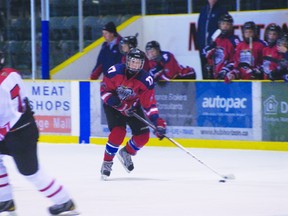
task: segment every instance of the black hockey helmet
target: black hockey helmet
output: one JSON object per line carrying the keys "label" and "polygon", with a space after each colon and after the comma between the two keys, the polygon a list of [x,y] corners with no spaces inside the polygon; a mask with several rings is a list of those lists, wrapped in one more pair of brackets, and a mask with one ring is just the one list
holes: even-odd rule
{"label": "black hockey helmet", "polygon": [[257,28],[256,24],[252,21],[248,21],[250,22],[245,22],[242,28],[242,30],[243,34],[245,30],[250,29],[254,31],[256,35],[257,33]]}
{"label": "black hockey helmet", "polygon": [[[225,14],[223,15],[219,18],[218,25],[221,30],[221,34],[223,35],[227,35],[229,32],[233,32],[233,25],[234,21],[231,15],[229,14]],[[223,22],[227,22],[231,24],[230,29],[221,29],[220,24]]]}
{"label": "black hockey helmet", "polygon": [[277,40],[277,45],[280,46],[285,46],[288,50],[288,34],[285,34]]}
{"label": "black hockey helmet", "polygon": [[160,44],[156,41],[151,41],[147,43],[145,49],[146,51],[154,48],[155,49],[159,51],[160,51]]}
{"label": "black hockey helmet", "polygon": [[157,41],[151,41],[147,43],[145,47],[146,53],[149,60],[152,60],[157,61],[161,59],[160,50],[161,52],[160,45]]}
{"label": "black hockey helmet", "polygon": [[[264,38],[266,42],[267,42],[269,46],[271,46],[275,45],[278,38],[280,37],[282,30],[280,26],[274,23],[272,23],[268,25],[265,30]],[[271,32],[276,32],[278,37],[274,39],[275,38],[269,38],[268,34]]]}
{"label": "black hockey helmet", "polygon": [[3,51],[0,51],[0,70],[4,67],[5,63],[5,56]]}
{"label": "black hockey helmet", "polygon": [[219,18],[219,22],[228,22],[232,24],[234,23],[234,21],[231,15],[229,14],[225,14],[223,15]]}
{"label": "black hockey helmet", "polygon": [[121,53],[123,54],[127,54],[127,52],[125,52],[122,48],[123,45],[126,44],[128,45],[129,49],[134,48],[136,48],[138,46],[138,42],[137,39],[138,33],[134,36],[128,36],[124,37],[120,40],[119,47]]}
{"label": "black hockey helmet", "polygon": [[247,43],[249,42],[249,38],[246,38],[245,35],[245,31],[248,30],[253,30],[253,39],[258,38],[258,29],[256,25],[253,21],[248,21],[250,22],[245,22],[243,26],[242,25],[242,30],[243,40],[247,42]]}
{"label": "black hockey helmet", "polygon": [[137,73],[142,70],[144,65],[145,59],[145,53],[139,49],[137,48],[133,48],[128,52],[126,60],[126,66],[130,74]]}

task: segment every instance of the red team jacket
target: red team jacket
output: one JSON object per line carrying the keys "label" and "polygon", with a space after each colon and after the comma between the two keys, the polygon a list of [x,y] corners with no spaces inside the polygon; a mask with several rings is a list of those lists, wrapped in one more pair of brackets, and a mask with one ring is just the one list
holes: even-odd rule
{"label": "red team jacket", "polygon": [[115,99],[127,103],[130,107],[135,105],[135,103],[140,103],[143,108],[145,113],[153,123],[157,120],[159,116],[158,107],[157,109],[154,88],[154,84],[153,79],[146,71],[142,70],[138,73],[128,79],[127,75],[126,66],[125,64],[117,64],[109,68],[108,73],[105,73],[103,79],[101,83],[101,97],[105,104],[107,104],[113,107]]}
{"label": "red team jacket", "polygon": [[149,60],[150,74],[153,74],[154,80],[164,80],[168,81],[172,79],[179,78],[179,79],[187,77],[194,76],[194,80],[195,78],[195,72],[193,68],[189,67],[184,67],[178,64],[177,60],[176,59],[172,53],[165,51],[160,51],[161,59],[159,62],[154,60]]}
{"label": "red team jacket", "polygon": [[233,69],[234,61],[234,57],[236,45],[239,44],[240,40],[238,36],[232,35],[231,36],[225,37],[221,37],[221,36],[216,39],[215,42],[216,47],[211,49],[207,51],[206,56],[209,65],[213,65],[213,75],[214,79],[217,79],[220,71],[224,69],[228,72]]}
{"label": "red team jacket", "polygon": [[264,79],[270,79],[269,76],[270,73],[277,73],[278,67],[279,63],[278,65],[279,60],[284,59],[284,57],[285,57],[283,53],[279,53],[277,50],[277,46],[275,45],[271,47],[268,46],[263,49],[263,65],[262,65],[264,73]]}
{"label": "red team jacket", "polygon": [[262,65],[263,59],[262,55],[264,47],[265,47],[265,42],[261,40],[257,39],[252,41],[252,47],[250,47],[249,43],[248,43],[244,41],[240,42],[236,47],[235,57],[234,60],[234,68],[238,70],[239,72],[239,78],[242,79],[246,80],[255,79],[254,76],[254,71]]}

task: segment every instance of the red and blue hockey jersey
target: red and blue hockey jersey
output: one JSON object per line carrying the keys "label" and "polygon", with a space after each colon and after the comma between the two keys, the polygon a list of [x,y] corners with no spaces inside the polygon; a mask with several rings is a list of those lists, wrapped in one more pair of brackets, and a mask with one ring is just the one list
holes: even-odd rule
{"label": "red and blue hockey jersey", "polygon": [[143,108],[145,113],[153,123],[157,120],[159,116],[158,107],[157,109],[154,88],[154,84],[153,79],[146,71],[142,70],[130,77],[127,71],[125,64],[116,64],[110,68],[104,75],[103,79],[101,83],[101,97],[104,102],[105,103],[111,106],[114,106],[114,98],[120,99],[121,103],[123,101],[131,106],[139,103]]}
{"label": "red and blue hockey jersey", "polygon": [[262,66],[264,73],[264,79],[270,79],[271,75],[274,75],[270,73],[278,73],[278,70],[280,70],[279,65],[280,60],[285,58],[283,57],[285,57],[283,53],[278,52],[277,47],[276,45],[275,45],[271,47],[269,46],[264,48],[263,51],[263,62]]}

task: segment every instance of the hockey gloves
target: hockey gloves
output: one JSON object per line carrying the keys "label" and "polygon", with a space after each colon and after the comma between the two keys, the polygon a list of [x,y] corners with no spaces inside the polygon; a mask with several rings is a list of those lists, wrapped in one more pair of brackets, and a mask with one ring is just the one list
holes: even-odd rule
{"label": "hockey gloves", "polygon": [[229,71],[228,69],[224,68],[220,71],[219,72],[217,76],[217,79],[220,80],[224,80],[226,75]]}
{"label": "hockey gloves", "polygon": [[122,102],[118,105],[113,106],[113,108],[114,108],[120,112],[124,112],[125,110],[129,109],[129,105],[124,101]]}
{"label": "hockey gloves", "polygon": [[122,112],[123,115],[130,117],[132,117],[134,112],[136,111],[136,104],[131,106],[130,107]]}
{"label": "hockey gloves", "polygon": [[228,84],[233,80],[236,79],[240,78],[239,77],[239,72],[237,70],[233,70],[229,72],[228,72],[225,77],[224,80],[225,83]]}
{"label": "hockey gloves", "polygon": [[230,71],[229,74],[228,72],[224,78],[224,82],[227,84],[231,83],[232,80],[235,79],[234,73],[233,75]]}
{"label": "hockey gloves", "polygon": [[214,42],[212,42],[211,45],[209,45],[203,48],[202,53],[201,54],[207,58],[207,57],[211,55],[211,53],[213,53],[214,52],[216,47],[216,43]]}
{"label": "hockey gloves", "polygon": [[159,62],[154,68],[150,69],[149,74],[154,80],[157,80],[158,78],[161,74],[163,70],[163,67]]}
{"label": "hockey gloves", "polygon": [[180,69],[181,69],[179,74],[178,76],[185,79],[185,78],[190,79],[196,79],[196,74],[194,68],[188,66],[184,67],[181,65],[180,64]]}
{"label": "hockey gloves", "polygon": [[279,70],[287,69],[288,65],[288,60],[284,59],[280,59],[282,60],[279,60],[278,65]]}
{"label": "hockey gloves", "polygon": [[283,80],[286,82],[288,82],[288,74],[284,74],[286,75],[283,75]]}
{"label": "hockey gloves", "polygon": [[166,133],[166,124],[165,120],[161,119],[163,118],[158,118],[155,124],[154,124],[156,128],[154,131],[154,134],[161,140],[163,139]]}
{"label": "hockey gloves", "polygon": [[208,80],[209,79],[213,79],[214,78],[213,71],[213,66],[209,64],[206,64],[204,68],[205,71],[207,75]]}
{"label": "hockey gloves", "polygon": [[116,106],[113,107],[124,115],[128,117],[132,117],[134,112],[136,111],[137,101],[132,104],[132,105],[124,101],[122,101],[122,103],[120,105]]}

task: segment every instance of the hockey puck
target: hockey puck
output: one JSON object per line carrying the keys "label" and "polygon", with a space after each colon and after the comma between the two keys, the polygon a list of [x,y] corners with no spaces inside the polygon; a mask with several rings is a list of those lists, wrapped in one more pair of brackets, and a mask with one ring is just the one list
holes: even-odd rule
{"label": "hockey puck", "polygon": [[219,181],[219,182],[224,183],[227,181],[222,179],[220,180]]}

